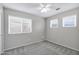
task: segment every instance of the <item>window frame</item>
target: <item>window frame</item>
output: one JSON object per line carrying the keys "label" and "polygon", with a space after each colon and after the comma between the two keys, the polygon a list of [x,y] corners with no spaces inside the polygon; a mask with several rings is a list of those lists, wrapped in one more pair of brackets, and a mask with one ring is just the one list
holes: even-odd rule
{"label": "window frame", "polygon": [[[73,28],[77,26],[77,15],[76,14],[74,15],[70,15],[62,18],[62,27],[63,27],[66,28],[64,27],[69,28]],[[66,20],[66,18],[72,18],[70,17],[75,17],[75,19],[71,21],[75,21],[72,23],[75,25],[71,26],[65,26],[64,22],[65,24],[65,20],[66,21],[69,19]]]}
{"label": "window frame", "polygon": [[[18,34],[27,33],[31,33],[32,31],[32,19],[25,18],[17,16],[9,15],[8,16],[8,34]],[[10,23],[11,18],[9,17],[15,17],[15,19],[18,18],[22,20],[22,22],[20,23],[21,22],[17,22],[21,24],[21,28],[20,27],[21,31],[22,32],[14,33],[9,32],[11,31],[10,28],[11,24],[10,26],[11,22]],[[24,20],[31,21],[26,23],[29,23],[30,27],[30,28],[29,32],[23,32],[23,28]]]}
{"label": "window frame", "polygon": [[[58,18],[50,20],[50,28],[58,28],[59,27],[58,23],[59,25],[58,20]],[[56,25],[56,27],[53,27],[53,25]],[[56,23],[54,22],[52,21],[56,21]],[[53,23],[52,24],[52,22],[53,22]]]}

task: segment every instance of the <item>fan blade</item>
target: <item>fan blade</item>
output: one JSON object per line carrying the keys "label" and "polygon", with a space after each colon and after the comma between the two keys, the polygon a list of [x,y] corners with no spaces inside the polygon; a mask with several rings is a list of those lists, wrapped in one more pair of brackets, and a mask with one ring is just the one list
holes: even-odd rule
{"label": "fan blade", "polygon": [[51,4],[47,4],[46,7],[47,8],[51,7],[52,5]]}

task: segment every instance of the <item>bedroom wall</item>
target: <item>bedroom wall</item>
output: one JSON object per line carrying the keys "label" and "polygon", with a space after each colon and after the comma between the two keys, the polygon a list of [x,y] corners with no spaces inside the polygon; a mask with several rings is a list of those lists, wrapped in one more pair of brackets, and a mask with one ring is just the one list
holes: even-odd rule
{"label": "bedroom wall", "polygon": [[[5,49],[4,47],[5,50],[14,48],[26,45],[33,43],[42,41],[44,38],[44,27],[45,23],[43,18],[33,15],[23,12],[21,12],[19,11],[6,8],[4,8],[5,17],[4,15],[5,19]],[[32,19],[32,33],[16,34],[8,34],[8,15],[12,15],[21,17],[26,18]]]}
{"label": "bedroom wall", "polygon": [[[79,51],[79,8],[75,8],[75,9],[64,12],[50,17],[46,19],[46,38],[47,40],[60,45],[67,47],[72,49],[77,50]],[[62,25],[62,17],[64,17],[69,15],[73,15],[76,14],[77,16],[77,27],[75,28],[63,28]],[[59,23],[59,27],[57,28],[51,28],[50,30],[50,20],[56,19],[54,18],[58,18]]]}
{"label": "bedroom wall", "polygon": [[0,55],[1,53],[1,7],[0,9]]}
{"label": "bedroom wall", "polygon": [[3,51],[4,47],[4,29],[3,24],[4,26],[3,20],[4,22],[3,17],[3,7],[1,3],[0,5],[0,55]]}

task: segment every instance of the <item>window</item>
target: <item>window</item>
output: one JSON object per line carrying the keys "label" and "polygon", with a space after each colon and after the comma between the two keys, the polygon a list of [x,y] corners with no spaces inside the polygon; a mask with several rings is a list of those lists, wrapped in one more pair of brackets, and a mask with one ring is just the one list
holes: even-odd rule
{"label": "window", "polygon": [[32,31],[32,20],[24,20],[22,26],[23,30],[21,30],[25,33],[33,32]]}
{"label": "window", "polygon": [[28,33],[32,32],[32,20],[30,19],[26,19],[18,17],[13,16],[9,16],[9,21],[8,19],[9,23],[8,32],[9,34],[13,34],[24,33]]}
{"label": "window", "polygon": [[72,15],[74,16],[68,16],[63,18],[63,24],[62,22],[63,26],[64,27],[76,27],[76,15]]}
{"label": "window", "polygon": [[58,26],[58,19],[53,19],[55,20],[50,20],[50,28],[57,28]]}

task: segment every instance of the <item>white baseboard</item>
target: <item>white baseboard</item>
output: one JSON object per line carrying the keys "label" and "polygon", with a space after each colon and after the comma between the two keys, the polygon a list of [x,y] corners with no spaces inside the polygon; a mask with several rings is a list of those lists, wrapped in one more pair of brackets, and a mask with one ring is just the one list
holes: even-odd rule
{"label": "white baseboard", "polygon": [[28,45],[36,43],[43,41],[44,40],[40,40],[40,41],[28,42],[27,44],[23,44],[19,46],[14,47],[6,49],[3,50],[5,51],[17,48]]}
{"label": "white baseboard", "polygon": [[45,40],[55,44],[68,48],[76,51],[79,51],[79,50],[75,48],[69,47],[65,45],[54,42],[53,42],[49,40]]}

